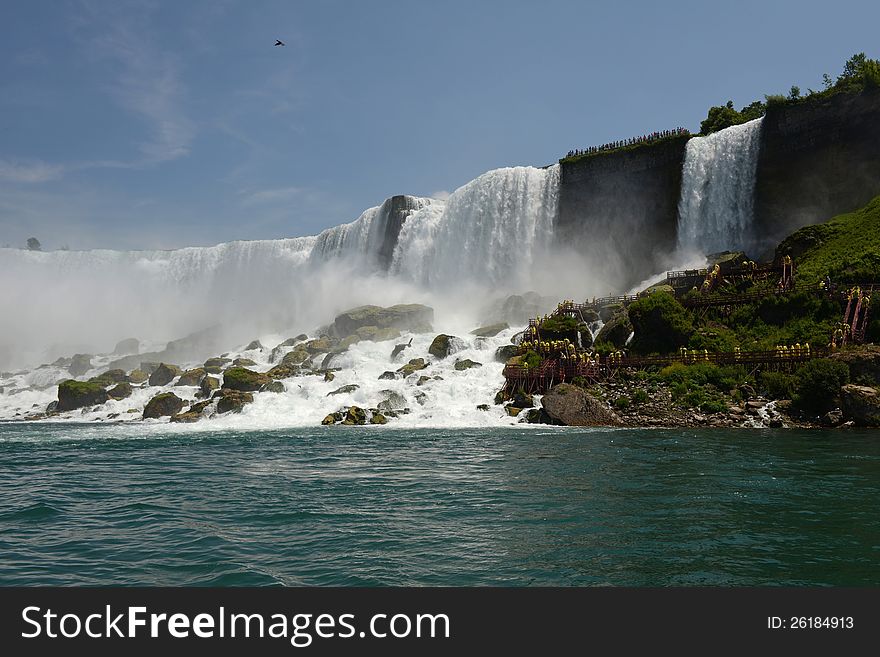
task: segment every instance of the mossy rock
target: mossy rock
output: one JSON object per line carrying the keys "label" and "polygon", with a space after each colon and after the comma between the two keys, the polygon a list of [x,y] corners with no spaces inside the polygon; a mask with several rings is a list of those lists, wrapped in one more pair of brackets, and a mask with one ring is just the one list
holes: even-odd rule
{"label": "mossy rock", "polygon": [[343,394],[348,394],[357,390],[361,387],[356,384],[350,384],[341,387],[326,394],[326,396],[333,396]]}
{"label": "mossy rock", "polygon": [[429,354],[438,359],[443,359],[450,355],[454,350],[454,342],[458,339],[453,336],[445,334],[440,334],[435,337],[428,349]]}
{"label": "mossy rock", "polygon": [[344,417],[342,413],[337,412],[329,414],[322,420],[321,424],[326,426],[335,424],[343,421]]}
{"label": "mossy rock", "polygon": [[401,373],[393,371],[386,371],[379,375],[378,380],[395,380],[402,377]]}
{"label": "mossy rock", "polygon": [[254,398],[251,393],[227,388],[222,388],[215,393],[214,397],[218,399],[217,408],[217,414],[223,414],[229,412],[240,412],[246,404],[253,402]]}
{"label": "mossy rock", "polygon": [[332,382],[335,378],[335,374],[331,371],[328,370],[324,372],[324,381],[327,382]]}
{"label": "mossy rock", "polygon": [[150,374],[149,383],[152,386],[163,386],[168,384],[177,376],[181,374],[181,369],[175,365],[172,364],[160,363],[158,367]]}
{"label": "mossy rock", "polygon": [[262,351],[264,348],[259,340],[253,340],[245,347],[244,351],[254,350],[258,350]]}
{"label": "mossy rock", "polygon": [[81,382],[73,380],[66,380],[59,383],[58,390],[58,403],[55,410],[62,412],[103,404],[111,398],[102,384],[91,382]]}
{"label": "mossy rock", "polygon": [[[397,372],[404,377],[408,376],[416,372],[427,368],[428,366],[424,359],[420,358],[411,359],[408,363],[397,370]],[[379,378],[384,378],[384,373],[381,377]]]}
{"label": "mossy rock", "polygon": [[160,363],[151,361],[142,361],[140,364],[139,369],[147,374],[148,377],[159,367]]}
{"label": "mossy rock", "polygon": [[203,415],[204,410],[213,403],[209,400],[193,404],[188,408],[186,412],[173,415],[170,419],[171,422],[185,423],[198,421]]}
{"label": "mossy rock", "polygon": [[338,343],[337,348],[340,352],[346,350],[353,345],[361,341],[361,338],[357,335],[352,335],[344,338]]}
{"label": "mossy rock", "polygon": [[388,420],[387,420],[386,416],[379,412],[373,410],[372,415],[370,420],[370,424],[377,425],[382,425],[387,424]]}
{"label": "mossy rock", "polygon": [[360,340],[378,342],[394,339],[400,337],[401,332],[397,328],[389,327],[366,326],[358,328],[355,334]]}
{"label": "mossy rock", "polygon": [[132,385],[126,381],[119,383],[108,391],[110,398],[117,400],[124,399],[132,395]]}
{"label": "mossy rock", "polygon": [[376,406],[378,410],[383,412],[404,410],[406,407],[406,398],[402,395],[391,390],[383,390],[382,393],[387,397]]}
{"label": "mossy rock", "polygon": [[511,417],[515,417],[519,415],[523,409],[516,407],[512,405],[509,405],[505,407],[506,414]]}
{"label": "mossy rock", "polygon": [[271,381],[263,386],[259,392],[269,392],[278,394],[286,392],[286,388],[281,381]]}
{"label": "mossy rock", "polygon": [[178,386],[199,386],[206,375],[206,372],[204,368],[193,368],[182,373],[176,384]]}
{"label": "mossy rock", "polygon": [[255,361],[249,358],[240,358],[233,359],[232,366],[239,367],[253,367],[257,365]]}
{"label": "mossy rock", "polygon": [[126,381],[127,378],[124,370],[120,369],[112,369],[95,377],[92,377],[89,381],[105,386],[108,386]]}
{"label": "mossy rock", "polygon": [[127,379],[130,383],[135,384],[140,384],[146,382],[150,376],[147,373],[140,369],[134,369],[128,374]]}
{"label": "mossy rock", "polygon": [[489,411],[490,409],[489,405],[487,404],[481,404],[476,406],[476,409],[480,411]]}
{"label": "mossy rock", "polygon": [[223,357],[215,357],[207,359],[204,363],[204,368],[207,373],[214,374],[218,374],[222,373],[224,369],[233,360]]}
{"label": "mossy rock", "polygon": [[495,361],[505,363],[510,359],[518,355],[519,351],[519,347],[516,345],[504,345],[496,349],[495,354]]}
{"label": "mossy rock", "polygon": [[420,332],[430,331],[433,320],[433,308],[418,304],[401,304],[385,308],[373,305],[362,306],[345,311],[336,317],[332,326],[333,334],[340,337],[356,334],[360,327],[392,328],[405,331]]}
{"label": "mossy rock", "polygon": [[200,388],[200,395],[203,397],[210,397],[214,392],[220,388],[220,380],[214,376],[206,375],[201,381],[199,386]]}
{"label": "mossy rock", "polygon": [[633,329],[628,314],[625,310],[618,313],[608,320],[596,336],[596,342],[606,342],[610,343],[619,349],[624,347]]}
{"label": "mossy rock", "polygon": [[616,314],[625,309],[622,303],[612,303],[607,305],[606,305],[599,308],[598,313],[600,318],[603,322],[607,322]]}
{"label": "mossy rock", "polygon": [[455,371],[462,371],[474,368],[482,367],[482,363],[477,362],[469,359],[460,359],[455,361],[454,366]]}
{"label": "mossy rock", "polygon": [[224,372],[223,379],[222,388],[229,389],[241,392],[256,392],[272,381],[272,377],[266,374],[260,373],[241,367],[230,367]]}
{"label": "mossy rock", "polygon": [[167,416],[173,416],[180,412],[184,405],[184,401],[171,392],[157,394],[149,401],[144,409],[143,416],[144,419],[154,419]]}
{"label": "mossy rock", "polygon": [[487,338],[496,336],[501,332],[510,328],[509,324],[505,322],[492,324],[475,329],[470,332],[474,336]]}
{"label": "mossy rock", "polygon": [[362,425],[366,424],[366,411],[358,406],[351,406],[347,412],[342,424],[351,425]]}
{"label": "mossy rock", "polygon": [[[306,342],[303,348],[296,351],[305,351],[306,357],[297,362],[303,362],[310,355],[316,355],[320,353],[325,353],[329,351],[333,348],[334,344],[326,335]],[[295,351],[290,353],[297,353]]]}

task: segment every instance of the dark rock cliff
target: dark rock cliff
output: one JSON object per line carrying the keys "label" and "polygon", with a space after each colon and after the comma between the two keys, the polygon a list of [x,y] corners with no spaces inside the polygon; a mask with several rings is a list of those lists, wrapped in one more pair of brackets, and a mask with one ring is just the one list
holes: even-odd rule
{"label": "dark rock cliff", "polygon": [[838,214],[855,210],[880,193],[880,89],[858,94],[838,94],[828,98],[796,105],[770,108],[764,119],[761,148],[757,171],[755,222],[757,236],[765,250],[770,253],[778,242],[796,229],[805,225],[822,222]]}
{"label": "dark rock cliff", "polygon": [[677,207],[679,198],[686,138],[585,158],[575,162],[562,164],[559,213],[556,235],[559,244],[572,248],[588,260],[598,263],[624,288],[634,285],[669,265],[667,258],[676,244]]}
{"label": "dark rock cliff", "polygon": [[411,196],[396,195],[384,202],[383,212],[387,211],[387,218],[384,228],[384,236],[377,255],[379,267],[382,271],[387,271],[392,261],[394,250],[397,244],[400,231],[406,219],[412,212],[420,207],[418,200]]}

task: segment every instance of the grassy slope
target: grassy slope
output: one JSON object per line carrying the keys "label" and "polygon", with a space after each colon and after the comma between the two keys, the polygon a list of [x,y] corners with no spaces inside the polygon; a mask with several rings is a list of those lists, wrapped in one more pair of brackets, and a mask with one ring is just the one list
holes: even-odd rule
{"label": "grassy slope", "polygon": [[778,251],[780,255],[794,253],[799,283],[816,281],[828,274],[834,280],[842,282],[880,282],[880,196],[877,196],[864,207],[854,212],[837,216],[823,224],[807,226],[795,232],[781,244]]}

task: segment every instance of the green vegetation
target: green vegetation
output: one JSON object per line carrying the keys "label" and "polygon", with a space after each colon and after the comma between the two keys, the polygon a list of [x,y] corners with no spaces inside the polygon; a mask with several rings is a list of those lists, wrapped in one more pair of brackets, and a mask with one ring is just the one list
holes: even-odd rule
{"label": "green vegetation", "polygon": [[522,356],[521,361],[522,364],[532,368],[538,367],[541,363],[542,359],[540,355],[533,350],[529,350]]}
{"label": "green vegetation", "polygon": [[709,363],[699,363],[691,365],[676,363],[650,375],[653,381],[667,385],[670,389],[674,400],[684,407],[699,408],[702,412],[711,414],[727,409],[728,405],[727,398],[739,399],[738,387],[742,385],[752,385],[755,381],[742,366],[719,366]]}
{"label": "green vegetation", "polygon": [[549,318],[541,323],[541,332],[560,333],[564,333],[578,330],[580,323],[578,319],[571,317],[560,317],[554,316]]}
{"label": "green vegetation", "polygon": [[781,243],[777,251],[777,255],[791,255],[796,261],[798,280],[817,283],[827,275],[835,282],[880,282],[880,196],[877,196],[864,207],[851,213],[839,215],[824,223],[801,228]]}
{"label": "green vegetation", "polygon": [[768,108],[812,102],[841,93],[859,93],[866,90],[880,88],[880,61],[867,58],[865,53],[857,53],[844,64],[843,72],[834,81],[827,73],[823,77],[824,90],[816,91],[809,89],[806,95],[801,95],[800,87],[792,86],[788,95],[767,95],[764,102],[756,101],[736,111],[731,100],[724,105],[710,108],[706,119],[701,122],[701,135],[707,135],[722,129],[743,123],[763,116]]}
{"label": "green vegetation", "polygon": [[638,404],[645,403],[648,399],[648,393],[644,389],[638,388],[633,393],[631,397],[633,403]]}
{"label": "green vegetation", "polygon": [[616,409],[621,410],[625,410],[629,408],[631,404],[630,398],[626,396],[621,396],[614,400],[613,404]]}
{"label": "green vegetation", "polygon": [[828,359],[819,359],[808,362],[801,367],[797,374],[798,382],[795,400],[799,406],[805,410],[816,412],[826,411],[833,407],[841,387],[849,382],[849,369],[846,364]]}
{"label": "green vegetation", "polygon": [[760,380],[761,386],[768,397],[772,399],[793,399],[798,383],[798,376],[782,372],[765,371],[761,373]]}
{"label": "green vegetation", "polygon": [[631,344],[631,351],[642,354],[657,353],[666,354],[674,351],[680,347],[686,345],[694,330],[692,315],[670,294],[663,292],[655,292],[632,303],[628,309],[629,317],[635,334]]}

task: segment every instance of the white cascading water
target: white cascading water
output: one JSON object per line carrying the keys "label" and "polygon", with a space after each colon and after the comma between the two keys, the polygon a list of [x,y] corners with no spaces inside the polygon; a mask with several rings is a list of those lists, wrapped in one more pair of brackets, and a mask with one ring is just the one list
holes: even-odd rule
{"label": "white cascading water", "polygon": [[748,249],[750,230],[754,216],[754,195],[762,118],[725,129],[705,137],[694,137],[687,142],[678,213],[678,237],[679,249],[682,254],[706,254],[727,250]]}
{"label": "white cascading water", "polygon": [[429,287],[435,287],[469,281],[514,289],[528,289],[533,259],[539,251],[548,245],[552,236],[558,209],[559,187],[559,164],[543,169],[528,167],[503,168],[488,172],[455,191],[443,206],[429,206],[416,213],[402,228],[391,272],[401,277]]}
{"label": "white cascading water", "polygon": [[[0,287],[0,306],[14,310],[0,315],[0,357],[6,368],[36,365],[78,352],[95,354],[91,370],[76,378],[84,380],[105,370],[115,357],[108,353],[117,340],[131,335],[142,339],[142,351],[163,349],[165,342],[216,324],[240,328],[223,351],[254,360],[261,372],[271,367],[270,348],[300,331],[312,335],[340,311],[361,304],[425,303],[435,308],[434,333],[402,336],[391,341],[358,343],[333,359],[330,366],[342,368],[331,383],[316,375],[285,380],[286,393],[261,395],[240,414],[220,417],[183,429],[315,425],[330,411],[352,404],[374,406],[392,391],[402,395],[411,411],[394,422],[403,426],[472,426],[516,423],[491,401],[504,380],[494,350],[510,342],[517,326],[488,339],[468,334],[477,324],[477,316],[502,288],[528,290],[530,263],[551,237],[558,206],[559,166],[544,168],[518,167],[489,172],[454,192],[447,201],[411,198],[388,274],[380,272],[376,256],[386,237],[390,203],[366,211],[354,222],[328,229],[313,237],[239,242],[167,251],[70,251],[36,252],[0,248],[0,277],[17,284]],[[0,375],[0,419],[20,419],[45,408],[57,395],[56,381],[71,377],[63,365],[47,366]],[[138,411],[159,389],[136,387],[132,398],[109,402],[91,411],[63,414],[63,421],[137,420]],[[415,387],[412,381],[378,379],[379,375],[417,357],[427,358],[429,368],[418,373],[431,381]],[[432,337],[441,332],[458,335],[459,354],[439,361],[426,353]],[[481,362],[483,366],[460,372],[453,366],[459,357]],[[391,348],[412,338],[412,347],[392,362]],[[328,397],[328,392],[350,383],[360,386],[356,391]],[[195,388],[165,386],[186,399],[195,395]],[[246,351],[243,344],[258,337],[268,349]],[[191,368],[202,361],[182,359],[177,365]],[[483,291],[473,296],[460,291],[469,286]],[[491,411],[477,410],[478,404],[490,404]]]}

